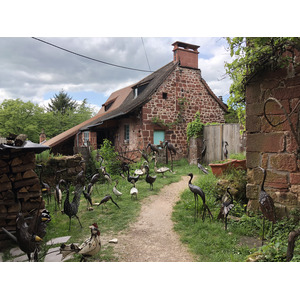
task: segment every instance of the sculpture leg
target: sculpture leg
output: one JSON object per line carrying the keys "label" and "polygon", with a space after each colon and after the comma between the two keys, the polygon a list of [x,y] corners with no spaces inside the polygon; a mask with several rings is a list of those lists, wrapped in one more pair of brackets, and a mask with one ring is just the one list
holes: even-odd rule
{"label": "sculpture leg", "polygon": [[75,216],[77,219],[82,229],[82,225],[78,216],[76,214]]}
{"label": "sculpture leg", "polygon": [[262,239],[262,244],[263,246],[264,236],[264,231],[265,223],[265,219],[263,216],[263,226]]}

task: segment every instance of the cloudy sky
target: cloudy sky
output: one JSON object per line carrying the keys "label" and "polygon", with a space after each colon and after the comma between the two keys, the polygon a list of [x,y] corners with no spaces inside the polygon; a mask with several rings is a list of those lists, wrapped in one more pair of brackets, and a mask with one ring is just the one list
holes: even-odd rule
{"label": "cloudy sky", "polygon": [[[75,100],[82,100],[86,98],[89,104],[94,106],[97,111],[112,92],[118,89],[138,81],[151,73],[122,68],[109,65],[85,58],[60,49],[30,37],[1,37],[0,42],[0,101],[19,98],[24,101],[30,100],[41,105],[47,105],[47,101],[63,89]],[[225,76],[224,62],[230,60],[225,38],[177,37],[101,37],[97,38],[79,37],[35,37],[41,40],[76,53],[98,60],[119,66],[148,71],[155,71],[173,60],[172,42],[181,41],[199,45],[199,66],[203,76],[217,96],[228,97],[230,82],[229,78]]]}

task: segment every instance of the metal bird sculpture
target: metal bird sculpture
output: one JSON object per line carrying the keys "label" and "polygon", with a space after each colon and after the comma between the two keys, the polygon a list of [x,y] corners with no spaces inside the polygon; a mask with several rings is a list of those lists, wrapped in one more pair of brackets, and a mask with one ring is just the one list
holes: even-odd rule
{"label": "metal bird sculpture", "polygon": [[51,219],[48,211],[44,209],[41,213],[37,208],[35,215],[25,218],[23,213],[21,212],[18,213],[16,221],[16,235],[14,235],[2,227],[2,229],[13,241],[17,243],[20,249],[27,254],[28,260],[31,261],[32,259],[31,255],[33,252],[33,260],[38,261],[39,244],[42,240],[46,233],[46,225]]}
{"label": "metal bird sculpture", "polygon": [[207,148],[205,143],[206,141],[206,139],[203,139],[202,144],[201,159],[202,163],[204,158],[204,157],[206,153],[206,148]]}
{"label": "metal bird sculpture", "polygon": [[228,148],[227,150],[228,142],[226,141],[225,140],[223,150],[224,158],[227,159],[228,157]]}
{"label": "metal bird sculpture", "polygon": [[[102,205],[107,205],[105,204],[110,200],[120,209],[119,205],[115,202],[111,196],[112,195],[106,195],[100,202],[98,205],[98,206]],[[102,210],[103,210],[103,206],[102,206]]]}
{"label": "metal bird sculpture", "polygon": [[82,228],[82,226],[79,218],[77,215],[80,202],[80,197],[82,193],[83,189],[83,188],[80,183],[75,186],[75,190],[74,197],[71,203],[69,200],[69,193],[70,185],[71,184],[67,183],[67,187],[66,196],[64,203],[64,207],[63,211],[69,218],[69,231],[70,229],[71,223],[71,219],[72,217],[76,217],[79,223],[81,228]]}
{"label": "metal bird sculpture", "polygon": [[131,199],[132,199],[134,195],[136,199],[137,199],[138,194],[138,190],[135,185],[135,182],[133,181],[131,182],[133,186],[130,191]]}
{"label": "metal bird sculpture", "polygon": [[190,176],[190,179],[188,183],[188,186],[190,190],[194,195],[195,205],[195,211],[194,222],[198,216],[198,209],[199,205],[198,200],[198,196],[200,196],[202,200],[203,204],[203,212],[202,219],[204,222],[205,216],[206,210],[207,210],[212,220],[213,218],[213,216],[208,207],[205,201],[205,194],[201,188],[197,186],[192,184],[193,175],[194,174],[190,173],[187,175]]}
{"label": "metal bird sculpture", "polygon": [[222,205],[217,219],[224,219],[225,221],[225,230],[227,230],[227,218],[230,211],[234,206],[233,202],[233,198],[230,192],[229,193],[230,187],[227,187],[226,191],[222,198]]}
{"label": "metal bird sculpture", "polygon": [[59,209],[61,209],[62,201],[62,192],[60,188],[61,183],[62,184],[66,184],[66,181],[64,179],[60,179],[55,188],[55,194],[54,192],[55,202],[55,212],[57,208],[56,206],[56,202],[57,204]]}
{"label": "metal bird sculpture", "polygon": [[73,243],[69,245],[61,244],[60,249],[60,254],[62,254],[63,258],[64,258],[71,254],[76,253],[81,254],[81,258],[80,262],[85,261],[89,258],[97,254],[101,250],[100,231],[98,227],[97,223],[93,223],[89,228],[91,229],[91,236],[87,239],[79,246],[78,246],[74,244]]}
{"label": "metal bird sculpture", "polygon": [[116,180],[115,185],[113,188],[113,193],[118,197],[122,196],[122,192],[121,192],[117,189],[118,181],[119,180]]}
{"label": "metal bird sculpture", "polygon": [[169,151],[172,156],[172,154],[176,155],[177,151],[174,145],[170,143],[167,141],[165,141],[165,143],[164,147],[166,147]]}
{"label": "metal bird sculpture", "polygon": [[200,172],[201,170],[204,174],[208,174],[208,170],[201,165],[199,161],[201,159],[197,158],[197,166],[199,169]]}
{"label": "metal bird sculpture", "polygon": [[154,156],[156,152],[158,154],[159,154],[159,150],[158,147],[153,144],[152,144],[149,142],[146,148],[147,151],[148,147],[150,147],[150,149],[153,153]]}
{"label": "metal bird sculpture", "polygon": [[87,192],[86,193],[86,188],[84,185],[83,192],[82,190],[85,199],[87,200],[87,205],[88,203],[87,210],[90,210],[88,211],[92,210],[93,210],[93,209],[92,205],[93,206],[91,195]]}
{"label": "metal bird sculpture", "polygon": [[46,196],[48,205],[51,200],[51,189],[50,185],[45,182],[42,180],[42,176],[44,169],[43,170],[43,165],[37,165],[39,164],[35,165],[40,168],[41,168],[41,170],[39,176],[40,183],[41,187],[42,196]]}
{"label": "metal bird sculpture", "polygon": [[259,198],[260,209],[261,209],[263,216],[263,226],[262,243],[263,245],[264,235],[265,223],[265,219],[267,219],[272,222],[272,233],[273,231],[273,226],[276,222],[275,206],[272,198],[264,189],[264,185],[266,177],[266,170],[261,167],[259,167],[263,172],[263,178],[260,189]]}
{"label": "metal bird sculpture", "polygon": [[150,189],[153,190],[153,184],[155,181],[157,176],[150,176],[149,173],[149,168],[146,164],[145,168],[146,170],[146,179],[145,177],[146,182],[150,184]]}

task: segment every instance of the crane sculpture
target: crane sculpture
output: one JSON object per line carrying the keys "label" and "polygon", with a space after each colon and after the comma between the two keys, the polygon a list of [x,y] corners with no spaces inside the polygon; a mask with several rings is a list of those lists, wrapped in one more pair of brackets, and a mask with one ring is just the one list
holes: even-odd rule
{"label": "crane sculpture", "polygon": [[[167,141],[165,141],[165,145],[163,146],[167,149],[165,150],[170,152],[171,158],[171,169],[173,172],[173,155],[176,155],[177,151],[173,144],[172,144]],[[167,159],[168,155],[166,151],[166,157]],[[168,164],[168,161],[167,162]]]}
{"label": "crane sculpture", "polygon": [[42,196],[46,196],[48,205],[51,200],[51,189],[50,185],[43,181],[42,179],[42,175],[44,170],[43,169],[43,165],[37,165],[39,164],[35,165],[40,168],[41,168],[40,174],[39,177],[41,188]]}
{"label": "crane sculpture", "polygon": [[217,219],[224,219],[225,221],[225,230],[227,230],[227,218],[231,209],[234,207],[233,200],[233,198],[230,192],[229,193],[230,187],[227,187],[226,191],[222,198],[222,205]]}
{"label": "crane sculpture", "polygon": [[192,184],[193,175],[194,174],[190,173],[187,175],[190,176],[190,179],[188,183],[188,186],[190,190],[194,195],[195,205],[195,209],[194,222],[198,216],[199,205],[198,200],[198,196],[200,196],[202,200],[203,204],[203,213],[202,218],[203,222],[205,220],[205,216],[206,210],[207,210],[212,220],[213,218],[213,216],[207,205],[205,201],[205,194],[203,190],[199,187],[195,185]]}
{"label": "crane sculpture", "polygon": [[275,206],[272,198],[264,189],[264,185],[266,177],[266,170],[261,167],[259,167],[263,172],[263,178],[260,189],[259,198],[260,209],[261,209],[263,216],[263,225],[262,242],[263,245],[264,236],[265,224],[265,219],[268,219],[271,223],[272,221],[272,235],[273,233],[273,226],[276,222]]}
{"label": "crane sculpture", "polygon": [[228,148],[227,150],[228,142],[226,141],[225,140],[223,150],[224,158],[227,159],[228,157]]}

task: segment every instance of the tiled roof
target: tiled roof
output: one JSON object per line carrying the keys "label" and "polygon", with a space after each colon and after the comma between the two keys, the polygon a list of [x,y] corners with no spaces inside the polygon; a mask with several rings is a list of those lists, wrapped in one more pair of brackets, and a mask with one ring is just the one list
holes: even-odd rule
{"label": "tiled roof", "polygon": [[[79,131],[87,130],[92,127],[99,125],[103,122],[117,117],[125,115],[137,108],[142,106],[149,101],[151,96],[178,65],[178,62],[171,62],[154,72],[137,83],[116,91],[112,93],[100,110],[97,115],[86,121],[60,134],[45,142],[44,145],[52,147],[65,140],[75,135]],[[211,94],[223,109],[227,112],[227,107],[212,91],[207,84],[204,79],[201,79]],[[134,88],[142,85],[146,85],[142,92],[136,97],[134,97]],[[105,112],[105,104],[111,103],[113,99],[114,101],[110,108]]]}

